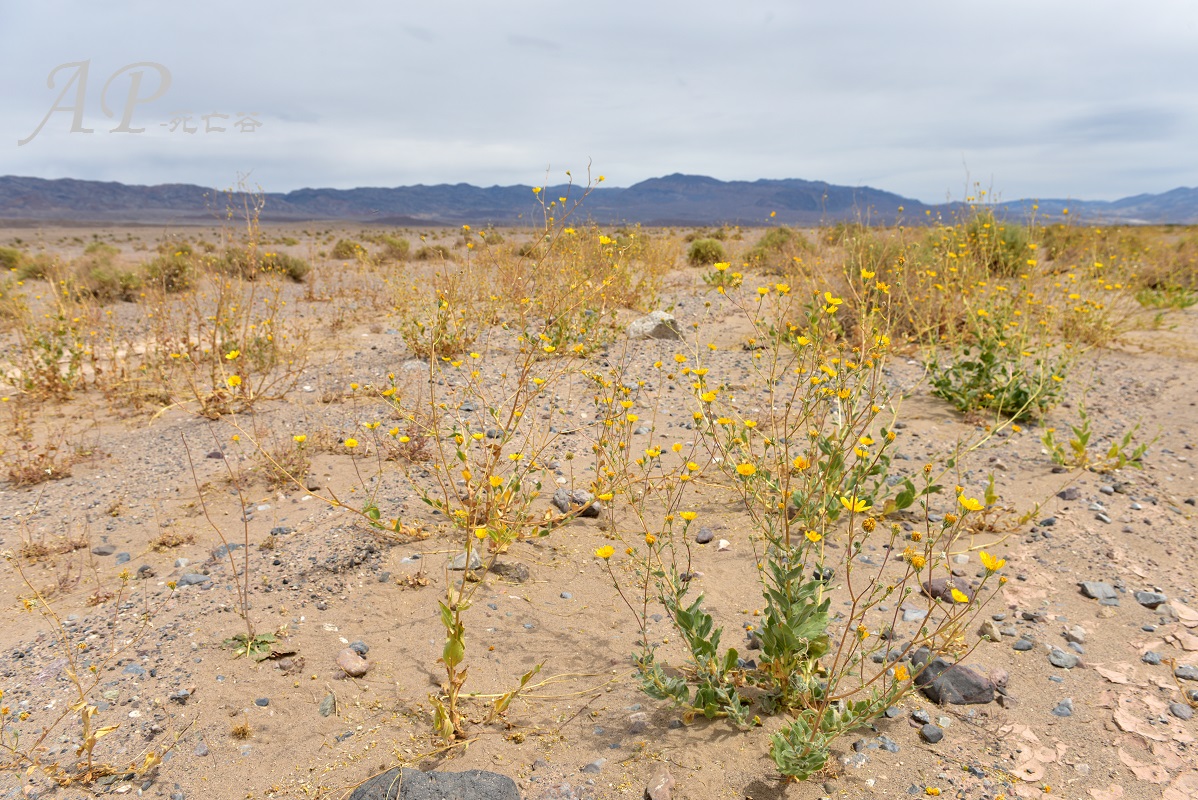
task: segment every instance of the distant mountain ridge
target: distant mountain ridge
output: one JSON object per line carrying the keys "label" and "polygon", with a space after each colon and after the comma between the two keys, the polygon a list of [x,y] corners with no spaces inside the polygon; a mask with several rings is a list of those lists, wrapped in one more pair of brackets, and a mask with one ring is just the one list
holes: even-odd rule
{"label": "distant mountain ridge", "polygon": [[[601,223],[695,226],[722,224],[760,225],[775,224],[813,225],[843,221],[860,221],[873,224],[924,224],[940,215],[943,219],[962,208],[960,203],[933,205],[870,187],[851,187],[798,179],[723,181],[703,176],[673,174],[622,188],[596,187],[577,213]],[[445,224],[514,224],[531,222],[543,213],[532,186],[476,186],[462,183],[395,187],[364,187],[351,189],[305,188],[286,193],[266,193],[262,221],[351,221],[402,226]],[[112,182],[0,176],[0,221],[16,224],[83,222],[149,224],[201,224],[218,222],[225,214],[226,192],[187,184],[141,186]],[[997,211],[1014,216],[1060,216],[1067,207],[1074,218],[1107,223],[1198,224],[1198,188],[1180,188],[1158,194],[1143,194],[1114,201],[1021,200],[998,204]],[[550,200],[565,196],[571,203],[583,194],[582,187],[545,186],[543,196]]]}

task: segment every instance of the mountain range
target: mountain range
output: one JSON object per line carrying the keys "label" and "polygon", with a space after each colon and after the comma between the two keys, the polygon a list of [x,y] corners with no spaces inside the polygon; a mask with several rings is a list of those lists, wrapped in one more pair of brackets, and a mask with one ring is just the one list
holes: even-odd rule
{"label": "mountain range", "polygon": [[[703,226],[725,223],[745,225],[791,224],[807,226],[852,220],[876,224],[924,224],[930,220],[949,219],[964,207],[959,203],[932,205],[870,187],[851,187],[801,179],[722,181],[710,177],[674,174],[620,188],[597,186],[573,212],[577,218],[604,223],[639,223],[649,225]],[[551,186],[537,192],[530,186],[479,187],[462,183],[385,188],[367,187],[349,189],[307,188],[284,193],[265,193],[261,219],[266,222],[349,221],[397,226],[519,224],[543,219],[547,205],[565,196],[568,209],[585,194],[579,186]],[[50,223],[215,224],[224,218],[230,193],[188,184],[141,186],[112,182],[0,176],[0,224],[27,225]],[[1198,224],[1198,188],[1180,188],[1158,194],[1143,194],[1112,201],[1020,200],[997,204],[995,212],[1005,216],[1061,218],[1066,208],[1072,218],[1093,222],[1135,224]],[[561,219],[561,206],[550,210]]]}

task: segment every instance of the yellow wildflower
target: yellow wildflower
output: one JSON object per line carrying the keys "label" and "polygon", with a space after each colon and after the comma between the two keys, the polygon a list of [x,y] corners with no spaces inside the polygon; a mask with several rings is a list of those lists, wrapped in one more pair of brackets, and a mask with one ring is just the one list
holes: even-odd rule
{"label": "yellow wildflower", "polygon": [[980,559],[988,574],[992,574],[1004,567],[1006,563],[1005,559],[998,558],[984,551],[980,551]]}
{"label": "yellow wildflower", "polygon": [[871,506],[867,504],[865,500],[852,497],[841,496],[839,499],[842,506],[847,510],[857,513],[869,510]]}
{"label": "yellow wildflower", "polygon": [[958,497],[958,501],[962,508],[968,511],[979,511],[983,509],[985,505],[975,498],[968,498],[961,495]]}

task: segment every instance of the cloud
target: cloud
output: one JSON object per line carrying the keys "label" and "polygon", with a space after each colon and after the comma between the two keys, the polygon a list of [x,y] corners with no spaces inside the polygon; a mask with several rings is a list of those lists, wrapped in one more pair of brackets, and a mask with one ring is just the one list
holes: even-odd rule
{"label": "cloud", "polygon": [[[17,174],[224,185],[249,169],[272,191],[309,186],[395,185],[415,182],[536,183],[545,171],[583,170],[589,157],[615,186],[677,171],[733,179],[797,177],[853,185],[864,183],[932,202],[960,195],[972,177],[983,176],[1007,197],[1068,195],[1104,199],[1198,183],[1198,86],[1192,79],[1198,33],[1182,0],[1161,0],[1149,7],[1061,0],[1050,5],[1012,0],[1001,9],[937,0],[911,7],[877,2],[849,11],[834,4],[777,0],[741,8],[706,0],[686,4],[613,1],[595,9],[539,0],[517,5],[474,2],[405,6],[368,0],[339,8],[314,0],[248,4],[214,0],[201,6],[128,4],[118,11],[80,1],[0,7],[0,59],[7,101],[0,110],[0,147],[8,147],[5,170]],[[123,141],[99,111],[99,92],[112,72],[139,60],[162,63],[173,75],[168,95],[136,109],[149,128],[139,141]],[[56,65],[91,58],[86,119],[108,124],[90,138],[69,131],[70,113],[55,113],[35,142],[17,149],[55,101],[45,79]],[[160,127],[176,111],[258,114],[263,125],[255,135],[187,140]]]}

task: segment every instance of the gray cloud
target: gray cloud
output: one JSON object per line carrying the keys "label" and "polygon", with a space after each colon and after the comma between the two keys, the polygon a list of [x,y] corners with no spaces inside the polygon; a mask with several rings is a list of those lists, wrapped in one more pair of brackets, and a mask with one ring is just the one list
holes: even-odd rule
{"label": "gray cloud", "polygon": [[[248,171],[267,189],[450,182],[535,183],[570,168],[579,176],[590,158],[615,186],[677,171],[734,179],[794,177],[873,186],[930,201],[961,196],[971,180],[982,179],[1004,196],[1112,198],[1198,184],[1198,83],[1198,32],[1188,1],[1168,0],[1137,5],[1064,0],[1051,4],[1012,0],[1001,9],[940,0],[910,6],[866,1],[849,11],[837,4],[777,0],[739,7],[713,1],[568,5],[555,2],[430,4],[212,1],[201,5],[124,4],[118,8],[65,1],[0,5],[0,65],[6,102],[0,110],[1,171],[17,174],[226,185]],[[173,82],[164,98],[134,109],[144,134],[107,133],[117,124],[100,112],[99,93],[109,75],[128,63],[149,61],[169,68]],[[95,134],[70,134],[71,113],[58,111],[29,145],[15,147],[39,125],[61,89],[46,88],[47,75],[59,64],[90,59],[85,116]],[[256,112],[261,125],[254,133],[182,133],[163,126],[177,110],[194,114]],[[130,83],[114,80],[108,100],[121,107]]]}

